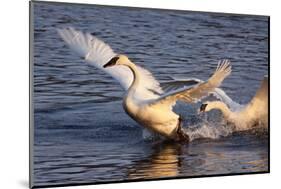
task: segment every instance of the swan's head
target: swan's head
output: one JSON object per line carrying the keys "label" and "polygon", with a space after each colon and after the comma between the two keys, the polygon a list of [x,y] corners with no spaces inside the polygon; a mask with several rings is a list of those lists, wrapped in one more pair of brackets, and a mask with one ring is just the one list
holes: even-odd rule
{"label": "swan's head", "polygon": [[205,102],[201,105],[199,110],[198,111],[199,113],[211,111],[213,109],[226,110],[230,109],[227,106],[227,105],[220,101],[207,101]]}
{"label": "swan's head", "polygon": [[213,109],[212,104],[212,102],[207,102],[209,101],[205,102],[200,106],[198,113],[199,112],[200,113],[207,112]]}
{"label": "swan's head", "polygon": [[199,111],[200,113],[208,111],[206,109],[208,105],[208,104],[205,103],[201,105]]}
{"label": "swan's head", "polygon": [[125,65],[125,66],[129,64],[130,62],[129,58],[127,56],[123,55],[118,55],[114,57],[110,60],[110,61],[103,66],[104,68],[111,67],[117,65]]}

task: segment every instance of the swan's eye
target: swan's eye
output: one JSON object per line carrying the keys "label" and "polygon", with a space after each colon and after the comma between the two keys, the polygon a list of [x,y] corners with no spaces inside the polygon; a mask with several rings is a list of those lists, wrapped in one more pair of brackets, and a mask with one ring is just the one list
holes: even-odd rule
{"label": "swan's eye", "polygon": [[202,104],[200,108],[200,112],[204,112],[207,106],[207,104]]}
{"label": "swan's eye", "polygon": [[109,67],[116,65],[117,60],[118,62],[119,57],[113,57],[110,61],[103,66],[104,68]]}

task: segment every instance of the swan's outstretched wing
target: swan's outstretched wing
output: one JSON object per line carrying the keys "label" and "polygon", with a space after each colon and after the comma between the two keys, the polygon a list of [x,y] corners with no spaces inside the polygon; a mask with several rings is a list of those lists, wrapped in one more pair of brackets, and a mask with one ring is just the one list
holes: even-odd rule
{"label": "swan's outstretched wing", "polygon": [[83,33],[80,31],[75,30],[75,29],[70,27],[70,28],[61,29],[57,29],[57,30],[59,34],[62,38],[69,46],[70,48],[80,56],[90,63],[99,68],[100,68],[112,58],[117,54],[112,50],[110,46],[106,44],[102,41],[94,36],[88,33]]}
{"label": "swan's outstretched wing", "polygon": [[259,124],[263,124],[262,125],[267,127],[268,125],[268,113],[269,109],[268,102],[268,78],[269,77],[265,76],[262,82],[260,87],[257,91],[254,97],[251,101],[252,102],[248,103],[245,109],[246,115],[249,116],[258,118]]}
{"label": "swan's outstretched wing", "polygon": [[194,86],[200,83],[201,83],[205,82],[201,80],[196,78],[177,79],[173,78],[172,79],[174,80],[162,82],[161,81],[160,85],[163,91],[167,93],[173,91],[183,88],[189,88]]}
{"label": "swan's outstretched wing", "polygon": [[[112,58],[117,55],[111,48],[111,47],[96,37],[88,33],[84,33],[76,30],[72,28],[68,28],[66,29],[58,29],[58,33],[71,49],[77,53],[87,61],[90,64],[101,70],[102,70],[110,75],[119,82],[124,89],[127,90],[131,84],[133,80],[133,75],[131,71],[127,67],[123,66],[117,66],[110,68],[103,69],[103,65],[105,64]],[[142,78],[141,85],[143,90],[139,90],[141,94],[142,98],[149,98],[155,96],[154,92],[155,93],[163,93],[159,83],[156,81],[150,72],[138,66],[137,68]]]}
{"label": "swan's outstretched wing", "polygon": [[191,88],[187,87],[170,92],[167,93],[161,96],[157,99],[153,101],[152,101],[150,105],[154,105],[165,104],[166,106],[170,106],[174,105],[177,100],[179,100],[190,103],[196,102],[202,98],[206,96],[222,83],[222,82],[231,72],[231,68],[230,63],[228,60],[224,60],[219,62],[218,66],[214,74],[210,77],[208,81],[200,83],[195,86]]}
{"label": "swan's outstretched wing", "polygon": [[[163,91],[167,93],[173,91],[181,89],[188,89],[197,85],[204,82],[205,81],[195,78],[191,78],[181,79],[171,78],[172,80],[170,81],[160,82],[161,87],[163,90]],[[239,104],[235,102],[220,88],[216,88],[211,92],[210,92],[214,97],[220,100],[229,106],[231,110],[237,110],[245,106]]]}
{"label": "swan's outstretched wing", "polygon": [[266,103],[267,105],[268,101],[268,76],[264,76],[264,78],[259,89],[257,91],[250,104],[258,104],[255,102],[262,103]]}

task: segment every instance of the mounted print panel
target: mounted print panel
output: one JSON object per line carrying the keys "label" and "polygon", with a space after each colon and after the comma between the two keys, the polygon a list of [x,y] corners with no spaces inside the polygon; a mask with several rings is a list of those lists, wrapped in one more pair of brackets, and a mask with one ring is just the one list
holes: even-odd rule
{"label": "mounted print panel", "polygon": [[30,6],[30,128],[30,187],[45,187],[137,181],[260,173],[269,172],[269,59],[269,16],[264,16],[138,8],[31,1]]}

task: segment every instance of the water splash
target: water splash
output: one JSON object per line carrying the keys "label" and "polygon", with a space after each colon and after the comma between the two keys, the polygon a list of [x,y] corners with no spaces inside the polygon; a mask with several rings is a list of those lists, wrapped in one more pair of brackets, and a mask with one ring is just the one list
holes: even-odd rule
{"label": "water splash", "polygon": [[225,137],[233,133],[234,131],[233,127],[230,125],[229,125],[222,123],[212,123],[206,122],[208,123],[204,123],[193,125],[194,126],[189,126],[189,128],[184,129],[185,131],[189,136],[191,141],[195,140],[196,139],[208,138],[213,139],[218,139],[222,137]]}
{"label": "water splash", "polygon": [[216,139],[227,136],[233,133],[234,129],[233,125],[230,125],[226,123],[224,119],[223,120],[219,112],[212,112],[211,115],[207,114],[200,114],[196,116],[196,119],[192,118],[194,119],[188,124],[186,123],[183,124],[188,125],[187,127],[183,127],[185,133],[189,135],[191,141],[195,140],[196,139],[204,139],[202,138]]}

